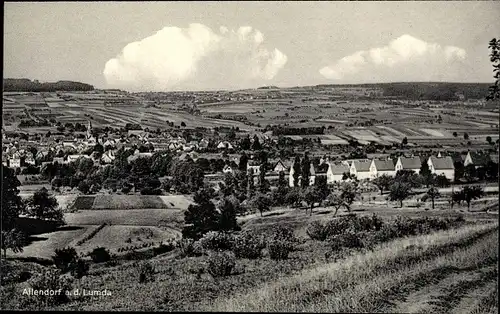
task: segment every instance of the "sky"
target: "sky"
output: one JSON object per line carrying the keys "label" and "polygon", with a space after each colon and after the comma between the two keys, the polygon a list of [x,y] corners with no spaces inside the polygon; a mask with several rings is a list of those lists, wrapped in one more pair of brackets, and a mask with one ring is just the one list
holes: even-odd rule
{"label": "sky", "polygon": [[500,37],[500,2],[489,1],[469,2],[456,1],[446,2],[265,2],[62,2],[4,3],[4,78],[26,78],[44,81],[71,80],[92,84],[97,88],[119,88],[131,91],[151,91],[237,89],[270,86],[286,87],[307,85],[415,81],[493,82],[492,66],[489,60],[488,42],[495,37]]}

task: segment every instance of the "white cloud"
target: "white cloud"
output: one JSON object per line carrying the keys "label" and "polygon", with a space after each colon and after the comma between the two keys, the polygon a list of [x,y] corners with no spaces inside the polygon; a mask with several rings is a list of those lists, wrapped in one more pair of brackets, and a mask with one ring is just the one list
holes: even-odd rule
{"label": "white cloud", "polygon": [[429,43],[408,35],[404,35],[392,41],[386,46],[356,52],[320,69],[319,73],[327,79],[348,81],[365,82],[402,81],[447,80],[453,80],[456,73],[461,72],[458,68],[467,55],[464,49],[452,46],[441,46],[436,43]]}
{"label": "white cloud", "polygon": [[264,35],[259,31],[249,26],[245,26],[235,30],[230,30],[224,26],[220,26],[218,34],[202,24],[190,24],[188,28],[166,27],[150,36],[139,41],[130,43],[124,47],[120,55],[111,59],[106,63],[103,71],[107,84],[111,87],[122,88],[132,90],[152,90],[156,91],[185,88],[196,89],[249,87],[245,85],[263,85],[264,81],[273,79],[279,71],[287,63],[287,56],[277,49],[269,50],[263,45]]}

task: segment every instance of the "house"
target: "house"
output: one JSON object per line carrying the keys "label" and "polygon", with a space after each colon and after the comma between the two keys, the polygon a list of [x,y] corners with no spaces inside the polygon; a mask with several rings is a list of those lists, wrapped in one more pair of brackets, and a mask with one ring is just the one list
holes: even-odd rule
{"label": "house", "polygon": [[396,172],[402,170],[410,170],[415,172],[419,174],[421,166],[421,162],[420,158],[416,156],[410,157],[399,156],[397,160],[395,167]]}
{"label": "house", "polygon": [[19,168],[21,165],[20,153],[16,152],[9,158],[9,167],[14,168]]}
{"label": "house", "polygon": [[491,159],[489,154],[486,153],[474,152],[469,151],[464,161],[464,166],[466,166],[470,164],[472,164],[477,168],[486,166]]}
{"label": "house", "polygon": [[391,159],[383,160],[377,159],[373,159],[370,165],[369,172],[370,170],[370,179],[374,179],[380,176],[385,175],[392,177],[395,177],[396,173],[395,166],[392,160]]}
{"label": "house", "polygon": [[260,165],[253,165],[247,164],[247,172],[248,174],[251,170],[250,169],[254,170],[253,171],[253,175],[255,176],[260,174]]}
{"label": "house", "polygon": [[278,160],[272,167],[272,170],[270,171],[278,173],[282,171],[285,172],[286,172],[288,167],[285,164],[282,160]]}
{"label": "house", "polygon": [[[310,164],[310,168],[309,185],[314,185],[315,183],[316,176],[316,172],[313,164],[311,162]],[[295,186],[294,177],[295,169],[294,171],[293,163],[290,167],[289,176],[289,185],[290,187],[294,187]],[[301,186],[302,184],[302,177],[301,175],[299,176],[298,185]]]}
{"label": "house", "polygon": [[136,150],[133,155],[128,156],[127,159],[127,160],[129,163],[139,158],[144,158],[151,157],[153,154],[151,152],[147,152],[141,153],[137,150]]}
{"label": "house", "polygon": [[432,173],[437,175],[441,175],[442,174],[447,178],[452,181],[454,181],[455,177],[455,170],[453,162],[453,159],[449,156],[442,157],[440,158],[434,156],[430,156],[428,160],[428,165],[431,172]]}
{"label": "house", "polygon": [[218,149],[233,149],[233,147],[231,143],[227,141],[221,141],[217,146]]}
{"label": "house", "polygon": [[115,160],[116,156],[114,155],[114,151],[110,150],[104,152],[101,158],[101,160],[104,164],[108,164],[113,162]]}
{"label": "house", "polygon": [[71,154],[73,155],[68,155],[67,159],[67,163],[75,162],[76,161],[80,158],[86,158],[90,159],[91,157],[87,155],[83,154]]}
{"label": "house", "polygon": [[225,173],[229,173],[234,174],[234,171],[230,165],[226,164],[223,169],[222,172]]}
{"label": "house", "polygon": [[342,180],[344,173],[350,173],[350,167],[344,163],[340,162],[334,163],[336,162],[331,162],[329,163],[328,164],[328,169],[326,174],[327,178],[327,184],[332,184],[335,182],[339,182]]}
{"label": "house", "polygon": [[350,174],[354,175],[359,180],[370,179],[370,167],[371,161],[369,160],[355,160],[351,163],[350,170]]}
{"label": "house", "polygon": [[34,167],[35,163],[35,158],[34,158],[32,153],[30,152],[29,152],[25,155],[25,159],[24,161],[26,165],[33,165]]}
{"label": "house", "polygon": [[207,139],[203,139],[199,141],[198,147],[201,149],[206,149],[209,145],[209,141]]}
{"label": "house", "polygon": [[65,163],[65,159],[62,157],[54,157],[52,162],[54,163],[58,162],[57,163],[61,164]]}

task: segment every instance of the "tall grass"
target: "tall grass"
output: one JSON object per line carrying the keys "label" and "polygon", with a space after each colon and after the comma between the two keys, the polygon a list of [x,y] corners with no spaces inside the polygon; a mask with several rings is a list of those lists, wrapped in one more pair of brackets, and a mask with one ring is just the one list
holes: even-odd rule
{"label": "tall grass", "polygon": [[400,239],[378,245],[373,251],[357,254],[340,261],[304,271],[297,275],[267,284],[263,287],[244,294],[216,300],[205,309],[211,311],[293,311],[320,312],[360,312],[380,310],[384,305],[384,299],[397,292],[401,283],[410,283],[416,280],[427,280],[433,275],[451,268],[476,267],[483,263],[491,263],[498,260],[497,244],[498,236],[494,231],[498,229],[498,223],[479,225],[471,225],[457,229],[409,238]]}

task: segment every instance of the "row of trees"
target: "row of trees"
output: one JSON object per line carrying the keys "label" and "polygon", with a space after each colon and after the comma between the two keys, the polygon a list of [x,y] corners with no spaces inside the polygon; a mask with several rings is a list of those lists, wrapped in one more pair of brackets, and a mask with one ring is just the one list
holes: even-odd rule
{"label": "row of trees", "polygon": [[19,223],[18,216],[22,214],[38,219],[50,220],[60,224],[64,224],[63,214],[58,208],[58,203],[56,199],[48,193],[47,189],[43,188],[36,192],[27,200],[23,201],[19,195],[19,189],[20,183],[12,169],[2,165],[2,175],[1,226],[1,246],[5,257],[7,249],[11,249],[15,252],[20,252],[27,241],[26,232]]}

